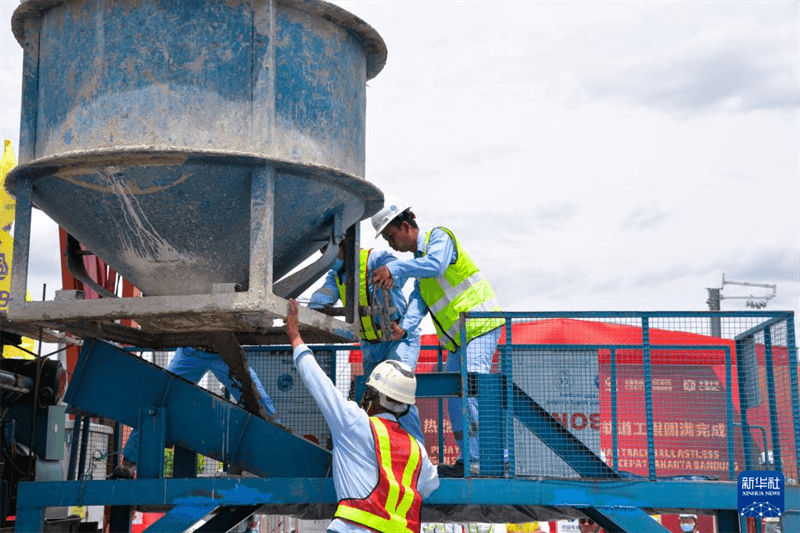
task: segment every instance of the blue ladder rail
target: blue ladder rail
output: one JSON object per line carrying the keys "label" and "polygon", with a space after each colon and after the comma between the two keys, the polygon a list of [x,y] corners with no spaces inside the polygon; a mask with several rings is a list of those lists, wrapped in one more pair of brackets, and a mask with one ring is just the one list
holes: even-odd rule
{"label": "blue ladder rail", "polygon": [[602,478],[619,478],[617,472],[609,466],[589,448],[520,388],[513,383],[513,408],[514,416],[566,462],[571,467],[583,477]]}
{"label": "blue ladder rail", "polygon": [[[332,454],[327,450],[307,440],[292,434],[201,388],[144,360],[102,341],[86,339],[65,397],[69,405],[92,414],[112,419],[140,430],[140,409],[160,413],[165,412],[163,444],[169,446],[174,444],[241,468],[259,476],[284,477],[327,477]],[[164,456],[159,448],[153,454]]]}

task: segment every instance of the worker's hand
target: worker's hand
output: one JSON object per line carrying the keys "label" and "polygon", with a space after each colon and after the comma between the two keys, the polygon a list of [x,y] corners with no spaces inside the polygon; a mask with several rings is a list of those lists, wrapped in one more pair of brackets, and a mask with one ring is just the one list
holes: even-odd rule
{"label": "worker's hand", "polygon": [[286,319],[286,331],[293,348],[295,348],[303,343],[299,330],[298,317],[298,303],[293,299],[289,299],[289,313]]}
{"label": "worker's hand", "polygon": [[406,335],[406,331],[402,328],[394,321],[391,326],[392,332],[390,338],[391,341],[401,340]]}
{"label": "worker's hand", "polygon": [[392,276],[387,266],[385,265],[375,270],[372,276],[372,282],[375,287],[382,288],[390,289],[394,286],[394,281]]}

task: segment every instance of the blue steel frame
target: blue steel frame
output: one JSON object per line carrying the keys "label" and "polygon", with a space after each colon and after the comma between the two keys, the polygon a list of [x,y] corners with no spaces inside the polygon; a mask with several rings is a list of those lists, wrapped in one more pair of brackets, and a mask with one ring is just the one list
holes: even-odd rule
{"label": "blue steel frame", "polygon": [[[614,479],[566,480],[471,478],[467,467],[465,480],[443,479],[440,487],[425,503],[443,505],[536,505],[574,508],[599,519],[608,531],[665,532],[664,528],[650,519],[644,511],[688,509],[717,513],[721,531],[735,531],[739,528],[736,507],[737,486],[733,481],[658,481],[652,467],[647,480]],[[45,507],[69,505],[160,505],[174,507],[161,525],[155,525],[147,531],[164,531],[194,522],[217,507],[308,502],[336,503],[330,478],[288,478],[195,479],[149,479],[113,481],[82,481],[21,484],[17,531],[40,531]],[[504,317],[508,326],[514,318],[570,317],[605,318],[635,317],[645,319],[668,316],[683,317],[749,316],[767,319],[763,324],[736,337],[737,357],[741,346],[755,335],[764,333],[769,386],[775,387],[770,328],[785,321],[787,329],[788,357],[796,362],[793,313],[748,312],[744,313],[627,313],[473,313],[466,318]],[[459,381],[454,374],[420,375],[420,396],[456,396],[460,387],[463,398],[470,394],[465,368],[463,364]],[[786,511],[782,519],[786,531],[800,531],[800,486],[786,486]],[[658,349],[725,351],[725,380],[732,380],[732,355],[726,345],[659,345]],[[795,442],[800,424],[796,365],[789,365]],[[581,349],[609,349],[611,356],[612,376],[616,378],[616,350],[633,348],[650,351],[644,334],[642,345],[580,345]],[[770,427],[777,465],[782,466],[776,403],[770,402]],[[506,331],[506,344],[499,347],[506,356],[516,349],[549,349],[555,345],[514,345],[509,326]],[[733,447],[733,420],[732,397],[729,387],[726,395],[729,456]],[[507,411],[504,424],[509,427],[514,415],[514,391],[510,380],[506,380]],[[354,345],[319,345],[311,348],[336,351],[358,349]],[[511,375],[511,357],[504,357],[501,373]],[[616,436],[616,399],[612,389],[612,422]],[[256,348],[263,351],[286,350],[285,345]],[[648,445],[649,463],[654,464],[653,450]],[[742,425],[747,427],[746,410],[742,410]],[[508,460],[514,465],[513,442]],[[652,404],[647,419],[652,422]],[[571,345],[556,345],[563,349]],[[439,370],[442,358],[439,350]]]}
{"label": "blue steel frame", "polygon": [[[333,504],[337,502],[332,478],[197,478],[193,479],[172,479],[20,483],[16,529],[17,533],[37,533],[41,531],[46,508],[69,505],[100,505],[123,506],[134,504],[143,506],[172,507],[164,523],[158,522],[148,529],[148,533],[159,531],[179,531],[187,528],[215,509],[222,507],[315,503]],[[479,503],[490,506],[565,506],[591,514],[594,510],[612,519],[607,531],[666,533],[666,529],[639,510],[645,509],[651,512],[687,509],[727,516],[736,515],[737,485],[731,482],[708,482],[629,480],[602,481],[558,480],[519,480],[484,478],[442,479],[440,486],[424,503],[423,520],[428,505],[460,506]],[[784,531],[799,531],[800,487],[789,486],[785,498]],[[720,533],[739,533],[729,526],[720,528]]]}

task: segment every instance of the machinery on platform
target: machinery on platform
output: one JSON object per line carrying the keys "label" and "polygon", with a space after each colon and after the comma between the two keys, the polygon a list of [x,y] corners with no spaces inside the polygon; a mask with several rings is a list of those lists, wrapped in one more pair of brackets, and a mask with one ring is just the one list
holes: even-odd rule
{"label": "machinery on platform", "polygon": [[[16,515],[19,482],[28,481],[60,481],[64,479],[62,461],[64,454],[65,407],[59,403],[64,394],[66,386],[66,373],[60,361],[45,359],[0,359],[0,455],[0,528],[8,527],[8,517]],[[7,333],[3,335],[3,345],[18,345],[21,338],[11,339]]]}

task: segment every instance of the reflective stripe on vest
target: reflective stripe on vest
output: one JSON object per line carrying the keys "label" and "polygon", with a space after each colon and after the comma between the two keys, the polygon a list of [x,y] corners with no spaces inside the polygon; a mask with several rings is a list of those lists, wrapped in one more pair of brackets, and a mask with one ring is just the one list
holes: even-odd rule
{"label": "reflective stripe on vest", "polygon": [[[496,311],[501,310],[494,291],[489,281],[473,261],[450,230],[440,227],[444,231],[452,238],[457,256],[455,263],[450,264],[443,275],[435,278],[420,278],[420,293],[429,309],[441,344],[450,352],[458,350],[462,344],[459,317],[461,312]],[[503,319],[470,319],[467,323],[467,344],[473,339],[504,325]],[[427,254],[427,250],[432,230],[426,234],[423,256]]]}
{"label": "reflective stripe on vest", "polygon": [[422,499],[417,489],[418,476],[421,469],[421,457],[420,446],[414,438],[400,427],[399,423],[378,417],[369,417],[375,443],[378,466],[378,484],[365,499],[348,499],[340,501],[335,516],[342,519],[385,533],[417,533],[421,530],[419,516]]}
{"label": "reflective stripe on vest", "polygon": [[[360,252],[359,283],[359,306],[369,306],[367,278],[368,273],[367,268],[367,262],[371,249],[367,250],[363,249]],[[372,341],[380,340],[380,335],[376,332],[378,329],[374,323],[371,316],[362,316],[359,312],[361,332],[360,337],[365,340]],[[335,280],[339,291],[339,295],[343,305],[346,305],[346,287],[345,283],[341,282],[337,273]]]}

